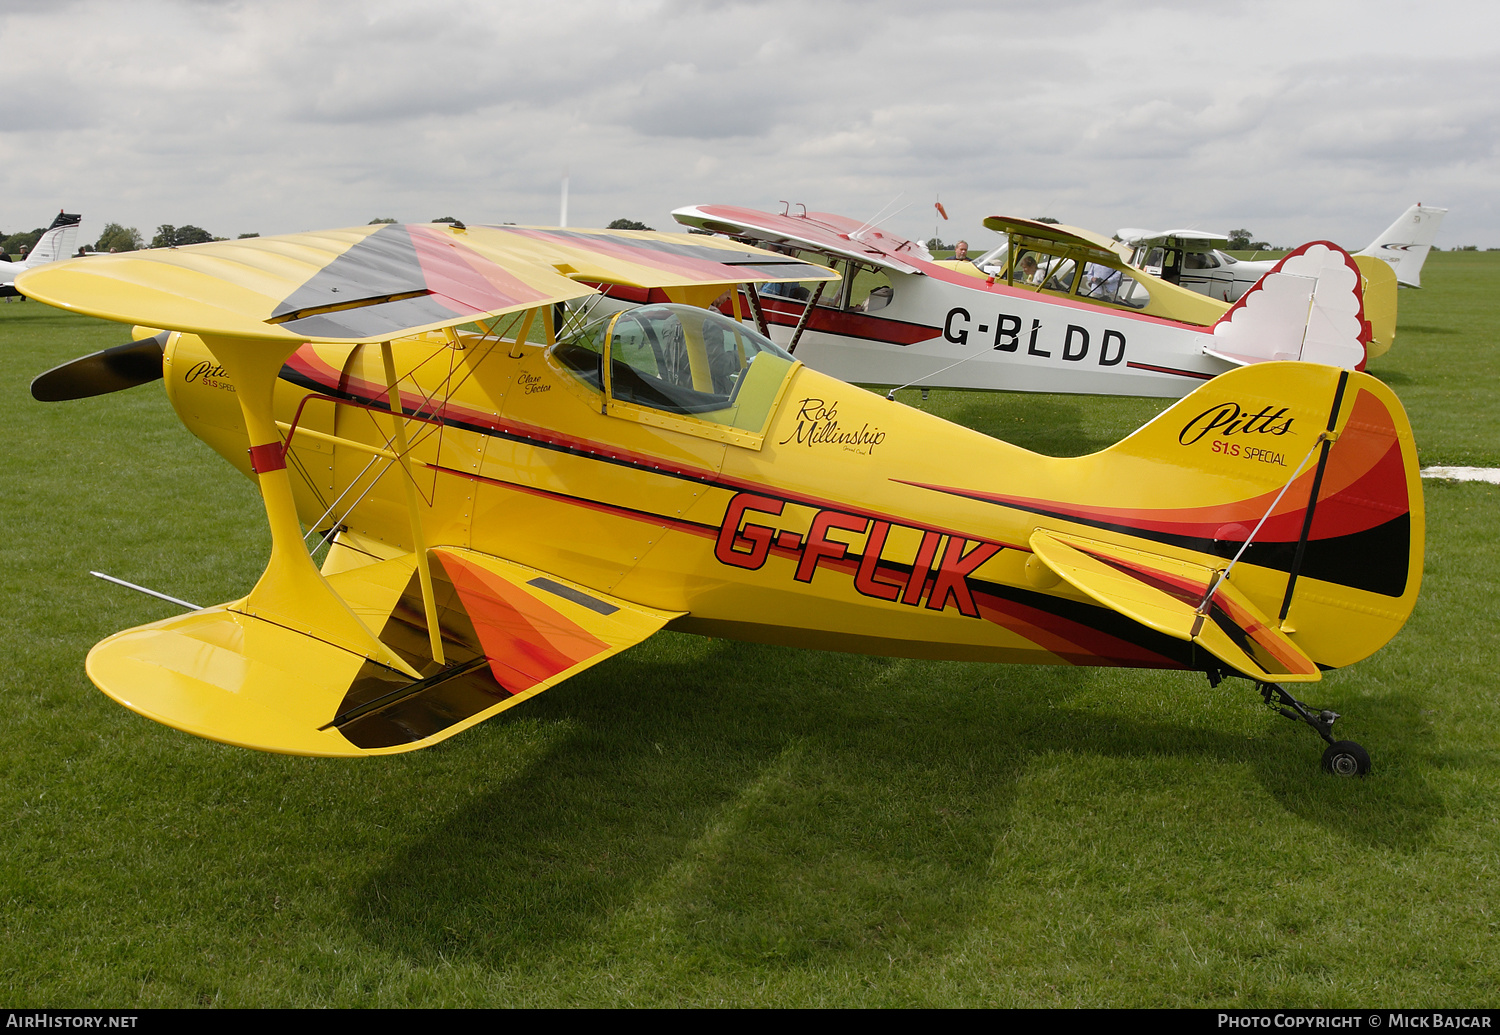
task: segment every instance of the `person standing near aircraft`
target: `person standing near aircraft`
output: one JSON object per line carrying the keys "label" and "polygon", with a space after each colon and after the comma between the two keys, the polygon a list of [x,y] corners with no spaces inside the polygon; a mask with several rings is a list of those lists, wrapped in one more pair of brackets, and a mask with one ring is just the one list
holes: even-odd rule
{"label": "person standing near aircraft", "polygon": [[953,258],[954,261],[967,261],[972,263],[973,259],[968,255],[968,241],[961,240],[956,243]]}

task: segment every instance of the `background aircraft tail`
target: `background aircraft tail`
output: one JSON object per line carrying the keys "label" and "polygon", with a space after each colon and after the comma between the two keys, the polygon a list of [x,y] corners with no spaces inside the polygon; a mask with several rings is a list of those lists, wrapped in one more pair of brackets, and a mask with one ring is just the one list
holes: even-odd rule
{"label": "background aircraft tail", "polygon": [[42,235],[35,246],[28,254],[22,265],[28,268],[60,260],[71,256],[75,253],[81,218],[81,214],[71,214],[61,211],[50,226]]}
{"label": "background aircraft tail", "polygon": [[1446,212],[1446,208],[1429,207],[1418,204],[1412,206],[1374,240],[1368,247],[1357,254],[1380,258],[1392,267],[1400,284],[1420,288],[1420,272]]}
{"label": "background aircraft tail", "polygon": [[1310,242],[1285,255],[1213,325],[1213,344],[1204,348],[1208,353],[1241,365],[1279,360],[1296,360],[1362,370],[1373,331],[1364,310],[1361,270],[1349,254],[1329,241]]}

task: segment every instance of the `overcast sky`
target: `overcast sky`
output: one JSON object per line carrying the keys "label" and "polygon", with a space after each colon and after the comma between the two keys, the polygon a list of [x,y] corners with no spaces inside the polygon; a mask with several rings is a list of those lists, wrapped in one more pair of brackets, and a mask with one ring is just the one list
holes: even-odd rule
{"label": "overcast sky", "polygon": [[[1,229],[9,233],[46,224],[59,207],[83,213],[89,241],[111,220],[152,234],[159,223],[194,224],[225,237],[364,224],[374,217],[556,224],[562,176],[571,176],[570,224],[594,227],[623,216],[668,229],[672,207],[719,202],[779,210],[781,199],[880,223],[905,236],[992,241],[979,222],[988,214],[1043,215],[1108,233],[1122,226],[1239,229],[1283,245],[1324,237],[1358,249],[1415,201],[1451,208],[1437,244],[1500,246],[1500,4],[1284,1],[934,2],[591,2],[130,0],[0,0]],[[940,197],[952,220],[938,226],[932,202]]]}

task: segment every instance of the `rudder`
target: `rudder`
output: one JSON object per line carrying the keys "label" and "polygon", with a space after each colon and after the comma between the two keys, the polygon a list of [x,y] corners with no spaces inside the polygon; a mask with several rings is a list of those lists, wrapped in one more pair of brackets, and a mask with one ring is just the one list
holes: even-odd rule
{"label": "rudder", "polygon": [[1337,667],[1364,658],[1389,640],[1408,618],[1420,587],[1425,529],[1420,480],[1411,429],[1400,403],[1387,386],[1369,375],[1306,363],[1265,363],[1239,369],[1216,378],[1113,447],[1078,461],[1076,503],[1054,508],[1081,523],[1161,544],[1177,556],[1206,555],[1221,566],[1240,556],[1231,579],[1277,627],[1322,667]]}

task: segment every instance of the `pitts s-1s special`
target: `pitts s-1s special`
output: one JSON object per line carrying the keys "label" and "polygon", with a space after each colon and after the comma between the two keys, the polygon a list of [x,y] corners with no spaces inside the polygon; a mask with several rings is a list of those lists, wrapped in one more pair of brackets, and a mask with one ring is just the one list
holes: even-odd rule
{"label": "pitts s-1s special", "polygon": [[[1077,459],[1040,456],[814,372],[740,320],[710,308],[768,281],[831,281],[832,271],[721,239],[649,233],[395,224],[71,260],[21,275],[26,295],[75,311],[142,325],[137,342],[65,364],[34,382],[37,398],[77,398],[161,378],[183,423],[260,486],[274,542],[267,569],[247,597],[109,636],[89,654],[88,675],[112,698],[162,723],[230,744],[307,755],[373,755],[424,747],[481,721],[667,627],[762,642],[924,658],[1177,669],[1251,678],[1273,707],[1314,727],[1329,744],[1324,766],[1348,774],[1368,769],[1365,751],[1330,734],[1335,715],[1305,707],[1283,687],[1362,659],[1390,640],[1413,610],[1422,572],[1423,510],[1411,431],[1399,402],[1384,384],[1359,372],[1303,362],[1253,364],[1211,380],[1116,446]],[[555,335],[556,314],[600,284],[662,290],[670,299]],[[307,544],[332,542],[320,569]]]}

